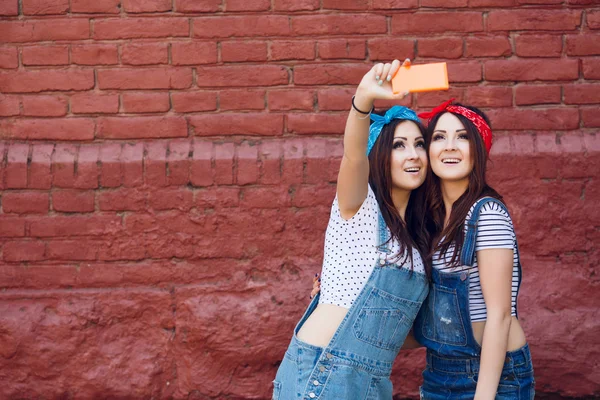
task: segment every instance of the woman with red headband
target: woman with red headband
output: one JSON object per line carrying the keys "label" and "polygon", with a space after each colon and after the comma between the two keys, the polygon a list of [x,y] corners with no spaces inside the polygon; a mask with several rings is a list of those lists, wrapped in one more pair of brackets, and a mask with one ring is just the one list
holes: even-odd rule
{"label": "woman with red headband", "polygon": [[534,381],[531,357],[524,333],[517,316],[517,298],[521,281],[521,268],[517,242],[511,218],[500,196],[486,181],[486,164],[492,143],[492,132],[488,118],[480,110],[448,101],[430,112],[419,116],[428,120],[427,141],[430,167],[426,184],[428,209],[432,241],[429,258],[432,264],[432,282],[428,298],[421,309],[414,326],[414,336],[427,350],[427,366],[423,374],[422,399],[532,399],[534,395]]}

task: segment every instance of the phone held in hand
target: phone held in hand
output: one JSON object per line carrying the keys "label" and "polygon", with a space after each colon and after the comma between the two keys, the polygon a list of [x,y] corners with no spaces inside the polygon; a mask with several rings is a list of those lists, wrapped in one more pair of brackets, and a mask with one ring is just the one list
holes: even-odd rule
{"label": "phone held in hand", "polygon": [[423,92],[441,90],[446,90],[449,88],[447,72],[447,66],[444,61],[439,63],[434,63],[415,65],[411,64],[401,66],[392,80],[392,85],[393,93],[416,92]]}

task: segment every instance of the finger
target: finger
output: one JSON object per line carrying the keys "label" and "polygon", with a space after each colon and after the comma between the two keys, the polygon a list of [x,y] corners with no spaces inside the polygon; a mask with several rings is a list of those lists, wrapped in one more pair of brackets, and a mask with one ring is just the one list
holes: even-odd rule
{"label": "finger", "polygon": [[400,67],[400,61],[398,60],[394,60],[392,63],[391,68],[387,77],[387,81],[391,81],[391,80],[396,74]]}
{"label": "finger", "polygon": [[406,92],[395,94],[393,95],[392,99],[395,100],[401,100],[403,99],[411,93],[407,91]]}
{"label": "finger", "polygon": [[383,72],[384,65],[383,63],[379,63],[375,65],[375,77],[376,81],[379,81],[381,77]]}
{"label": "finger", "polygon": [[381,86],[383,84],[384,80],[387,80],[387,75],[388,75],[391,68],[391,64],[390,63],[386,63],[384,66],[380,79],[378,80],[378,84]]}
{"label": "finger", "polygon": [[403,61],[402,66],[410,67],[411,65],[411,60],[408,58],[407,58]]}

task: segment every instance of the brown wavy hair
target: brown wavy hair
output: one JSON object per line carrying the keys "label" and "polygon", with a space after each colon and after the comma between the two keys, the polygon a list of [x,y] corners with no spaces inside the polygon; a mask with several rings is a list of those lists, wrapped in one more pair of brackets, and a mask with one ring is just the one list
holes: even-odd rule
{"label": "brown wavy hair", "polygon": [[[393,148],[394,134],[396,127],[405,119],[395,119],[384,126],[368,157],[369,161],[369,182],[378,203],[384,220],[391,233],[392,239],[396,239],[400,245],[400,251],[395,257],[395,262],[405,262],[410,259],[412,272],[413,264],[412,249],[416,247],[424,261],[429,248],[429,236],[425,226],[425,199],[424,184],[412,191],[409,200],[405,214],[405,220],[402,219],[392,200],[392,188],[391,155]],[[422,124],[411,121],[417,125],[425,139],[426,129]],[[428,273],[428,265],[424,266]],[[381,114],[385,114],[385,109]]]}
{"label": "brown wavy hair", "polygon": [[[465,128],[469,139],[470,153],[474,160],[473,169],[468,178],[469,182],[466,191],[453,203],[448,224],[444,227],[446,212],[441,192],[440,179],[435,175],[429,166],[426,182],[426,200],[428,209],[426,225],[432,241],[426,257],[430,263],[436,250],[445,255],[453,243],[455,245],[451,260],[451,266],[458,266],[460,262],[460,253],[464,240],[464,223],[471,206],[479,199],[487,196],[502,200],[502,196],[486,182],[486,166],[488,158],[483,140],[474,124],[461,114],[452,113],[461,121]],[[429,123],[426,132],[426,146],[428,154],[434,130],[439,119],[444,113],[439,113]],[[462,105],[454,102],[454,105],[465,107],[481,116],[491,128],[491,124],[487,115],[476,107]]]}

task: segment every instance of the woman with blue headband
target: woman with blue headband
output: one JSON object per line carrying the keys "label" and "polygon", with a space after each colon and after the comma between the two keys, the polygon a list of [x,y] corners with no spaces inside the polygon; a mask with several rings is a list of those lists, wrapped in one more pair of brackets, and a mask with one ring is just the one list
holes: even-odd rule
{"label": "woman with blue headband", "polygon": [[297,326],[274,381],[273,399],[347,399],[392,399],[392,385],[389,379],[393,363],[428,292],[428,283],[421,255],[427,248],[428,239],[423,226],[424,206],[423,195],[418,189],[425,180],[427,165],[423,127],[413,110],[396,105],[381,115],[372,113],[375,99],[401,99],[405,94],[393,95],[391,81],[401,64],[397,59],[392,64],[376,64],[362,79],[349,105],[350,109],[344,135],[344,153],[340,167],[337,188],[326,233],[320,292],[314,298]]}

